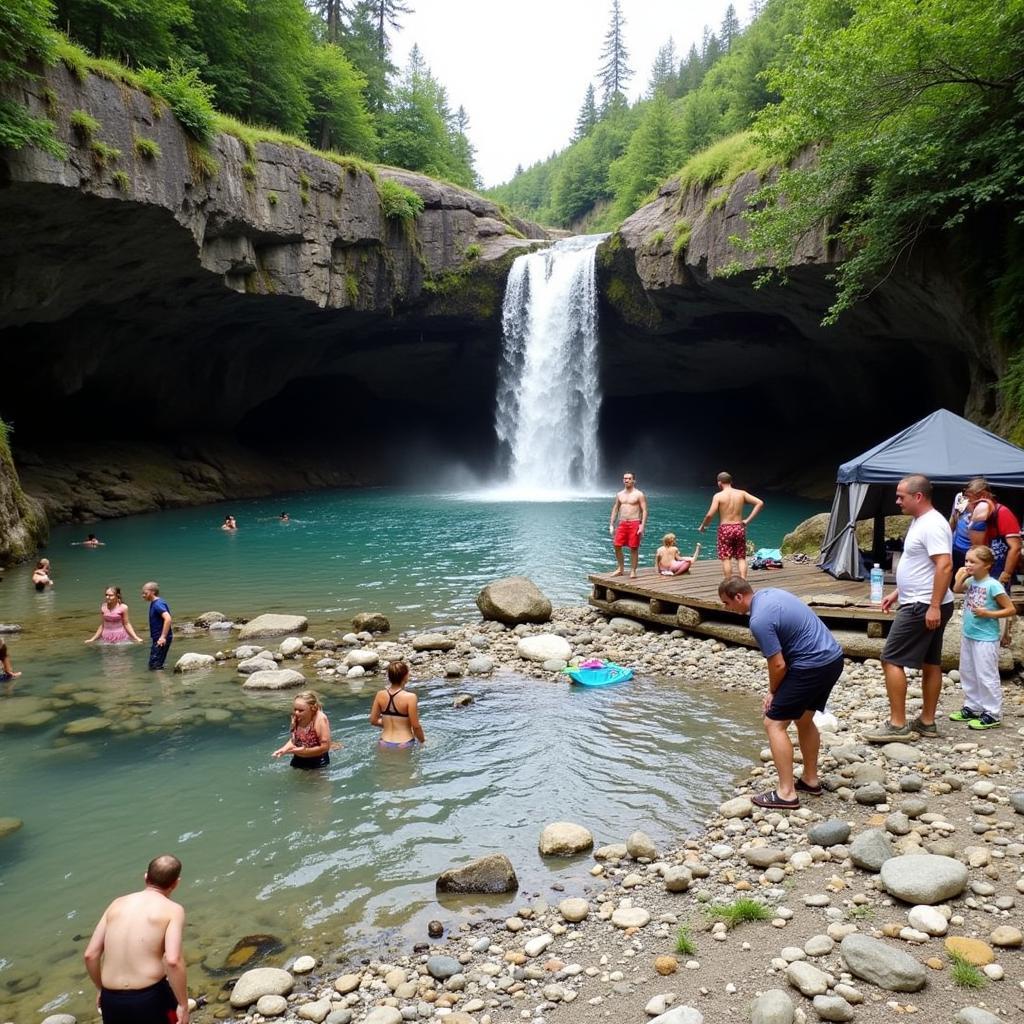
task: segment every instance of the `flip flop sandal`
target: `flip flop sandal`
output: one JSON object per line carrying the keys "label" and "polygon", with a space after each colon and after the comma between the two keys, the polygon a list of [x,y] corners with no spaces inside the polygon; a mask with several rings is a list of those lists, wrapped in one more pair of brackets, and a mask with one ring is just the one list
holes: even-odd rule
{"label": "flip flop sandal", "polygon": [[759,807],[769,809],[781,809],[794,810],[800,807],[799,799],[787,800],[780,797],[777,791],[773,791],[768,792],[755,795],[752,799],[752,803]]}
{"label": "flip flop sandal", "polygon": [[815,786],[811,786],[805,782],[802,778],[798,778],[795,783],[795,788],[799,791],[815,796],[819,796],[823,795],[823,789],[821,785]]}

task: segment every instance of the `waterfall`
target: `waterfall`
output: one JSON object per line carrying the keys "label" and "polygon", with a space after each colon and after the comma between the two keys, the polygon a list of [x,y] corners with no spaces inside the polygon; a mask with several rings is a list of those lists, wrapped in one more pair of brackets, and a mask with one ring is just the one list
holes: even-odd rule
{"label": "waterfall", "polygon": [[607,235],[589,235],[559,241],[547,250],[518,257],[511,268],[503,303],[503,353],[497,394],[496,431],[507,457],[508,483],[515,492],[549,492],[594,488],[599,470],[597,423],[601,399],[597,363],[597,321],[595,267],[596,247]]}

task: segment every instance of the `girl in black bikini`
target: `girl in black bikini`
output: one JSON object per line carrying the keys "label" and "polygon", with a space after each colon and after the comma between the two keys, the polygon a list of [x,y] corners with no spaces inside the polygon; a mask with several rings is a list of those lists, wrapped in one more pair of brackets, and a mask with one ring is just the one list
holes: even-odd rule
{"label": "girl in black bikini", "polygon": [[329,752],[332,747],[330,725],[316,693],[312,691],[303,691],[294,697],[291,721],[291,734],[288,742],[273,752],[272,756],[277,757],[292,753],[291,766],[302,769],[314,769],[326,766],[330,763]]}
{"label": "girl in black bikini", "polygon": [[425,737],[418,715],[418,701],[416,695],[404,690],[409,674],[409,666],[403,661],[392,661],[387,667],[388,687],[375,695],[370,717],[371,724],[382,729],[382,735],[378,745],[383,749],[400,749],[410,747],[418,740],[421,744],[425,744]]}

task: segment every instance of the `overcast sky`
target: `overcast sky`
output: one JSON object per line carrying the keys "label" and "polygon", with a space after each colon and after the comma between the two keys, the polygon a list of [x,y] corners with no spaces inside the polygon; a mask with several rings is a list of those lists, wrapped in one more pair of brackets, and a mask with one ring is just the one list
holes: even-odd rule
{"label": "overcast sky", "polygon": [[[519,162],[525,167],[568,144],[588,82],[595,81],[611,6],[608,0],[410,0],[415,12],[404,17],[401,31],[393,35],[393,63],[403,68],[412,45],[417,43],[436,77],[446,86],[453,111],[462,103],[470,117],[470,140],[476,148],[476,166],[487,187],[509,180]],[[705,23],[717,31],[729,0],[622,0],[626,44],[634,74],[628,92],[631,100],[644,93],[657,50],[672,36],[681,57],[695,41],[699,47]],[[749,21],[749,0],[733,0],[742,25]]]}

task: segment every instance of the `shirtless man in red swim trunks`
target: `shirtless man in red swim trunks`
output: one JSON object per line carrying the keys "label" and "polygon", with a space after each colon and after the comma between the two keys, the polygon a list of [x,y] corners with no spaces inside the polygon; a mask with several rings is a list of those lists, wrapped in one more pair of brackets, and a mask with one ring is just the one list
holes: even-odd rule
{"label": "shirtless man in red swim trunks", "polygon": [[98,1005],[104,1024],[189,1024],[189,1014],[185,962],[182,950],[182,938],[185,921],[184,909],[169,898],[179,882],[181,863],[174,855],[164,854],[151,861],[145,874],[145,889],[114,900],[105,911],[92,936],[84,955],[89,976],[100,991]]}
{"label": "shirtless man in red swim trunks", "polygon": [[[615,576],[624,575],[623,546],[631,549],[631,568],[630,577],[634,579],[637,575],[639,545],[643,537],[648,515],[647,501],[644,493],[635,487],[635,478],[633,473],[625,473],[623,477],[624,488],[618,492],[612,507],[608,533],[612,534],[618,570],[611,575]],[[618,525],[616,529],[616,516],[618,516]]]}
{"label": "shirtless man in red swim trunks", "polygon": [[[699,528],[700,532],[704,532],[712,518],[717,514],[719,518],[717,541],[717,557],[722,561],[723,576],[727,579],[736,574],[745,579],[747,575],[746,548],[746,527],[763,508],[764,502],[755,496],[733,487],[730,473],[722,472],[717,477],[719,488]],[[746,504],[753,506],[750,514],[744,519],[743,512]],[[733,568],[734,560],[738,568]]]}

